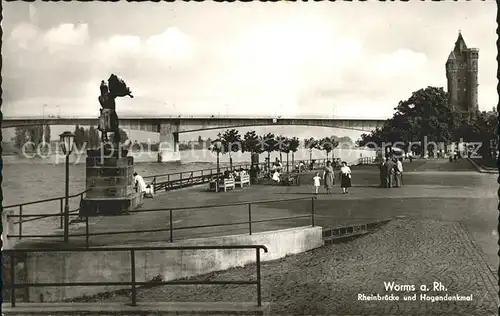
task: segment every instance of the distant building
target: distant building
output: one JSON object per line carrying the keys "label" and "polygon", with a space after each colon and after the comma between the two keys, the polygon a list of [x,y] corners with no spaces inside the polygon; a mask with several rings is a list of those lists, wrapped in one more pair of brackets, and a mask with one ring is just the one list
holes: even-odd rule
{"label": "distant building", "polygon": [[478,56],[479,50],[475,48],[467,48],[467,47],[460,31],[453,50],[449,55],[446,65],[447,88],[449,95],[449,106],[458,112],[465,114],[471,114],[478,110]]}

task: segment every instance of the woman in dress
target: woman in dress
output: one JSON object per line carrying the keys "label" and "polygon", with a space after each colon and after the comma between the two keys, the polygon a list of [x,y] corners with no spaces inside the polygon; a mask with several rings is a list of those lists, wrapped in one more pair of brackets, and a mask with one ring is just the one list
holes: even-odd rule
{"label": "woman in dress", "polygon": [[327,161],[327,163],[325,167],[324,168],[323,175],[324,185],[327,192],[327,194],[330,194],[331,193],[331,189],[333,186],[335,182],[335,177],[333,168],[330,161]]}
{"label": "woman in dress", "polygon": [[340,168],[340,172],[341,186],[343,193],[344,194],[348,193],[348,188],[351,187],[351,169],[348,167],[346,162],[344,160],[342,163],[342,167]]}

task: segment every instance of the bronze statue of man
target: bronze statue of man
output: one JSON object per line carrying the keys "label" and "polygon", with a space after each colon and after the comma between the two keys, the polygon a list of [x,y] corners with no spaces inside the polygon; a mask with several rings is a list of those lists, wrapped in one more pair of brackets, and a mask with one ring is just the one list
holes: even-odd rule
{"label": "bronze statue of man", "polygon": [[108,141],[107,133],[112,131],[114,138],[112,143],[119,144],[120,142],[119,127],[119,120],[116,111],[116,105],[115,98],[127,96],[133,98],[132,92],[123,80],[119,79],[116,75],[112,74],[108,80],[108,84],[103,80],[101,81],[100,90],[100,95],[98,99],[101,105],[99,123],[99,129],[102,133],[102,142]]}

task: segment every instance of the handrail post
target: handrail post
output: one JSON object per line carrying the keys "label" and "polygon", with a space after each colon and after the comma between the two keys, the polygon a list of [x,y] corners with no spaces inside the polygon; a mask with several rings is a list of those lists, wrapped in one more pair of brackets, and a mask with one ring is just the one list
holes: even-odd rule
{"label": "handrail post", "polygon": [[11,281],[11,306],[14,307],[16,306],[15,287],[16,289],[15,276],[15,264],[14,259],[15,259],[13,250],[11,250],[10,261],[11,259],[10,265],[10,269],[11,269],[10,273]]}
{"label": "handrail post", "polygon": [[23,208],[21,204],[19,207],[19,239],[22,239],[22,211]]}
{"label": "handrail post", "polygon": [[249,203],[248,206],[248,210],[249,226],[249,235],[252,235],[252,222],[251,207],[251,203]]}
{"label": "handrail post", "polygon": [[88,249],[89,245],[89,219],[88,215],[86,215],[86,246]]}
{"label": "handrail post", "polygon": [[61,198],[60,201],[60,215],[61,213],[60,220],[60,229],[64,228],[63,227],[63,219],[64,213],[63,198]]}
{"label": "handrail post", "polygon": [[133,248],[130,253],[131,258],[131,282],[132,288],[131,295],[132,301],[131,305],[133,306],[137,306],[136,299],[136,282],[135,263],[135,251]]}
{"label": "handrail post", "polygon": [[169,214],[170,230],[169,228],[170,234],[170,242],[173,242],[173,211],[171,210],[169,210]]}
{"label": "handrail post", "polygon": [[312,227],[315,227],[315,217],[314,202],[315,198],[313,196],[311,199],[311,215]]}
{"label": "handrail post", "polygon": [[257,277],[257,303],[258,307],[261,307],[262,305],[261,290],[261,271],[260,252],[261,250],[258,246],[256,249],[256,257]]}

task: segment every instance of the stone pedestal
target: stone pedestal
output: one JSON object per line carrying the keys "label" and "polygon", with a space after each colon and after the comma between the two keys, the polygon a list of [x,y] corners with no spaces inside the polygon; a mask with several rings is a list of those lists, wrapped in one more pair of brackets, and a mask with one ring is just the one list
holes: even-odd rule
{"label": "stone pedestal", "polygon": [[133,178],[134,168],[134,162],[133,157],[127,157],[127,151],[109,147],[104,149],[91,150],[87,150],[86,169],[86,189],[89,190],[84,198],[80,207],[80,215],[84,216],[89,215],[116,215],[138,207],[143,204],[141,194],[135,191]]}

